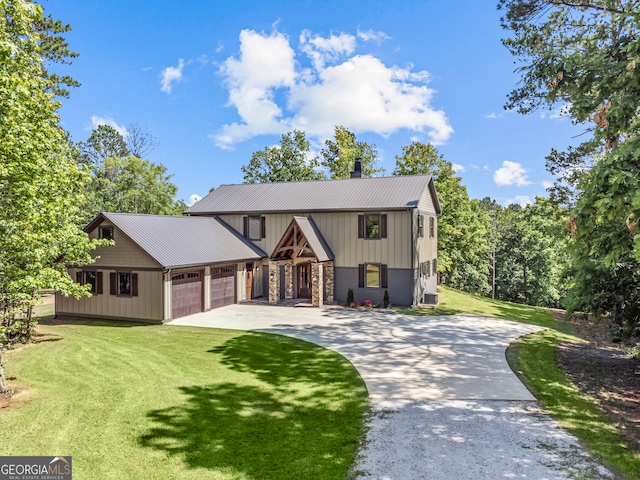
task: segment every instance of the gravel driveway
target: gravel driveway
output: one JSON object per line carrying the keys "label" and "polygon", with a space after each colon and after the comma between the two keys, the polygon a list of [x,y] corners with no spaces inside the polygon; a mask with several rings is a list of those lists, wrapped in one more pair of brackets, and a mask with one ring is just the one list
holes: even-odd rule
{"label": "gravel driveway", "polygon": [[534,398],[511,371],[505,359],[505,349],[514,338],[540,330],[539,327],[470,315],[431,317],[407,317],[384,311],[359,311],[336,308],[316,309],[244,304],[229,306],[175,320],[170,324],[262,331],[286,335],[312,342],[339,352],[351,361],[363,377],[371,399],[371,412],[366,439],[360,450],[353,474],[358,478],[398,480],[427,479],[476,479],[521,478],[527,479],[614,478],[612,474],[596,462],[579,443],[539,408]]}

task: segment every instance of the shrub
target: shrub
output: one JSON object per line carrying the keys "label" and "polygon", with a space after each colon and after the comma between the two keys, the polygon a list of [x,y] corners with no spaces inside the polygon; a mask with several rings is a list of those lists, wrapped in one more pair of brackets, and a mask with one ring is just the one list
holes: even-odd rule
{"label": "shrub", "polygon": [[390,300],[388,290],[386,290],[384,291],[383,304],[384,308],[389,308],[390,304]]}
{"label": "shrub", "polygon": [[373,307],[372,306],[372,302],[370,300],[366,300],[365,302],[365,306],[369,308]]}
{"label": "shrub", "polygon": [[346,305],[352,307],[354,304],[354,294],[352,289],[350,288],[349,287],[348,292],[346,298]]}

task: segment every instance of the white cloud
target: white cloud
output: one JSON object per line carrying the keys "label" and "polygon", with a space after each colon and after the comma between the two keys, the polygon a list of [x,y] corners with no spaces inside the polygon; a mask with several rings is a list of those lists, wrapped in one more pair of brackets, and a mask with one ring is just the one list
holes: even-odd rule
{"label": "white cloud", "polygon": [[95,115],[91,115],[91,129],[95,129],[101,125],[105,125],[109,126],[113,128],[125,138],[130,135],[125,126],[120,125],[111,118],[107,117],[102,117]]}
{"label": "white cloud", "polygon": [[524,208],[528,205],[532,204],[533,203],[530,197],[528,196],[517,195],[512,199],[507,199],[505,203],[506,206],[513,204],[518,204],[522,207]]}
{"label": "white cloud", "polygon": [[371,29],[363,31],[358,28],[357,35],[358,38],[364,41],[371,41],[380,44],[384,41],[392,38],[385,33],[380,31],[375,31]]}
{"label": "white cloud", "polygon": [[183,77],[182,73],[184,65],[184,60],[180,57],[179,62],[177,67],[168,67],[163,70],[160,76],[161,78],[161,91],[165,92],[169,94],[172,93],[173,83],[181,81]]}
{"label": "white cloud", "polygon": [[489,165],[484,165],[483,168],[484,171],[489,171],[490,169]]}
{"label": "white cloud", "polygon": [[240,35],[240,52],[238,57],[229,57],[220,69],[229,92],[228,106],[235,107],[240,118],[238,122],[225,125],[210,138],[221,148],[233,148],[234,144],[260,134],[278,134],[294,128],[304,130],[311,139],[322,140],[333,134],[334,125],[343,125],[355,133],[370,132],[387,135],[403,128],[428,136],[432,144],[443,144],[453,132],[444,111],[434,109],[431,105],[434,91],[428,88],[429,73],[425,71],[412,72],[412,67],[387,66],[373,55],[354,55],[357,37],[344,33],[322,37],[305,30],[300,37],[300,50],[311,59],[311,68],[303,68],[295,61],[296,53],[292,48],[288,37],[276,31],[270,34],[260,33],[250,30],[243,30]]}
{"label": "white cloud", "polygon": [[193,205],[202,199],[202,198],[200,195],[196,194],[192,194],[191,196],[190,194],[188,206],[192,206]]}
{"label": "white cloud", "polygon": [[531,183],[531,182],[527,180],[526,169],[523,168],[522,165],[516,162],[504,161],[501,168],[495,171],[494,176],[494,180],[497,185],[502,186],[516,185],[517,186],[525,186]]}
{"label": "white cloud", "polygon": [[455,163],[453,163],[452,166],[453,170],[457,173],[465,172],[465,168],[463,165]]}
{"label": "white cloud", "polygon": [[545,189],[549,189],[553,187],[554,185],[554,183],[549,181],[543,181],[542,184]]}
{"label": "white cloud", "polygon": [[321,70],[327,62],[332,62],[337,60],[342,56],[351,54],[355,50],[356,44],[356,38],[352,35],[344,33],[337,35],[331,34],[327,39],[318,35],[312,36],[311,31],[305,30],[300,34],[300,48],[311,60],[315,70]]}

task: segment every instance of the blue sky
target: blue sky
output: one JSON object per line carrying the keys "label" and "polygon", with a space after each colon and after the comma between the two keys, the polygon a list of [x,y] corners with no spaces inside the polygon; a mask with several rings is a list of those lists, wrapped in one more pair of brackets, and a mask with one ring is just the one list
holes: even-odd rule
{"label": "blue sky", "polygon": [[361,140],[377,144],[382,164],[390,175],[401,147],[414,141],[431,142],[456,168],[473,199],[490,196],[502,204],[521,203],[546,194],[545,185],[554,180],[545,169],[545,157],[552,148],[563,149],[580,141],[574,137],[584,131],[552,109],[525,116],[503,110],[507,95],[517,83],[516,62],[499,41],[509,33],[500,28],[496,1],[461,0],[383,1],[319,1],[313,2],[238,0],[232,2],[204,1],[137,1],[51,0],[43,2],[45,11],[73,26],[66,36],[71,49],[81,54],[71,66],[56,69],[76,78],[83,85],[73,91],[60,110],[62,124],[76,142],[86,140],[95,126],[104,122],[124,131],[129,123],[138,123],[156,137],[158,146],[148,159],[165,165],[179,189],[179,197],[190,203],[194,195],[205,196],[211,187],[243,181],[241,166],[248,163],[253,152],[278,143],[281,134],[295,128],[304,130],[318,151],[337,125],[345,125]]}

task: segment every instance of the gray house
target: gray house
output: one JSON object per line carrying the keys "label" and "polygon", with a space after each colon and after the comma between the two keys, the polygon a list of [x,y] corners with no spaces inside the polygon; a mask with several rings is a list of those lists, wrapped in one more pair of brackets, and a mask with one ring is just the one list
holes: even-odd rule
{"label": "gray house", "polygon": [[70,271],[80,283],[90,283],[93,297],[78,300],[57,295],[56,310],[57,315],[116,317],[161,321],[259,297],[276,304],[285,299],[305,298],[315,306],[336,301],[344,303],[348,289],[354,290],[355,301],[381,303],[386,289],[394,305],[411,305],[436,302],[437,274],[437,217],[440,207],[432,178],[427,175],[418,176],[365,178],[356,168],[351,179],[263,184],[223,185],[186,210],[184,217],[102,213],[85,229],[90,236],[113,238],[115,245],[98,249],[96,264]]}

